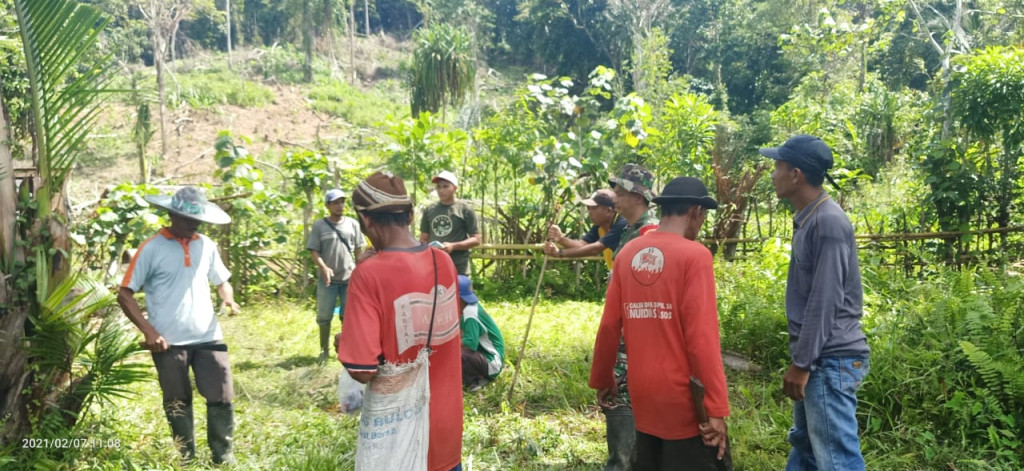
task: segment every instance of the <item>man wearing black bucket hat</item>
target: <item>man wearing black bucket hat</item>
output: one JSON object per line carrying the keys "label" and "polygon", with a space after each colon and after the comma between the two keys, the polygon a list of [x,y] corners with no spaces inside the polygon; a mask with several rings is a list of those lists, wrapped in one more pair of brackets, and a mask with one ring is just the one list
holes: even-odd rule
{"label": "man wearing black bucket hat", "polygon": [[869,349],[861,324],[863,295],[857,250],[852,225],[843,210],[821,186],[825,178],[838,187],[826,172],[834,165],[831,149],[818,137],[797,134],[779,148],[761,148],[759,153],[776,160],[772,180],[777,196],[789,200],[795,208],[793,241],[786,290],[786,306],[791,364],[784,376],[784,393],[794,401],[793,425],[788,434],[788,440],[792,446],[786,470],[833,470],[854,471],[866,469],[860,449],[856,416],[856,392],[868,371]]}
{"label": "man wearing black bucket hat", "polygon": [[[603,407],[615,400],[617,386],[614,369],[620,336],[624,335],[629,351],[628,386],[635,418],[636,438],[635,468],[641,470],[687,469],[692,470],[732,470],[725,419],[729,414],[727,388],[721,356],[712,255],[707,248],[695,240],[708,211],[718,206],[702,182],[694,178],[680,177],[671,181],[653,202],[661,206],[661,219],[658,228],[626,244],[616,256],[601,322],[596,339],[589,386],[598,390],[598,401]],[[691,395],[691,378],[698,378],[705,386],[706,396],[700,404]],[[708,422],[698,421],[698,408],[706,413]]]}
{"label": "man wearing black bucket hat", "polygon": [[[126,315],[144,334],[143,347],[151,351],[163,396],[163,407],[179,451],[186,460],[194,459],[195,451],[191,382],[188,371],[191,366],[198,391],[207,401],[208,442],[214,463],[231,462],[234,424],[232,378],[226,345],[211,301],[210,284],[215,285],[222,302],[222,308],[236,314],[240,307],[233,299],[233,290],[228,280],[230,273],[222,262],[216,244],[206,236],[196,233],[201,223],[228,224],[231,218],[214,204],[208,202],[198,188],[187,186],[173,194],[147,197],[148,202],[167,211],[171,224],[142,243],[131,260],[118,294],[118,302]],[[133,294],[144,289],[148,316],[144,316]]]}

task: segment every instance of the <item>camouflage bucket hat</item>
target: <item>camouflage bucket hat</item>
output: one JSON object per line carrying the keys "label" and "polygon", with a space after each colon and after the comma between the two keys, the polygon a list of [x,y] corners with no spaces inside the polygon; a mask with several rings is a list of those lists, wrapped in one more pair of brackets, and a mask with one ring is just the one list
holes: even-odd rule
{"label": "camouflage bucket hat", "polygon": [[653,185],[653,174],[645,168],[636,164],[626,164],[619,177],[613,177],[608,180],[613,188],[617,185],[621,185],[626,191],[642,195],[649,203],[654,199],[655,195],[651,189]]}

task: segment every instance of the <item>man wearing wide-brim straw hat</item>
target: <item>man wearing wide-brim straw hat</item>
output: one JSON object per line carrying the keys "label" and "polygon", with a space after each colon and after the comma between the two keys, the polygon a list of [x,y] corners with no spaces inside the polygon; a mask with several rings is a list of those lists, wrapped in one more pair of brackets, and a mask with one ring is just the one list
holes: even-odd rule
{"label": "man wearing wide-brim straw hat", "polygon": [[[228,281],[230,274],[220,258],[217,246],[210,238],[197,232],[201,223],[228,224],[231,218],[222,210],[208,201],[199,189],[187,185],[174,194],[146,197],[149,203],[167,211],[171,223],[140,245],[129,265],[118,294],[118,303],[128,317],[144,334],[143,347],[151,351],[162,391],[164,410],[180,453],[187,460],[194,459],[195,451],[191,382],[188,371],[192,367],[198,392],[207,400],[208,441],[214,463],[232,462],[233,418],[233,385],[227,350],[211,298],[210,284],[216,286],[223,308],[237,314],[239,306],[234,300],[232,287]],[[134,294],[140,290],[144,290],[148,316],[144,316]]]}

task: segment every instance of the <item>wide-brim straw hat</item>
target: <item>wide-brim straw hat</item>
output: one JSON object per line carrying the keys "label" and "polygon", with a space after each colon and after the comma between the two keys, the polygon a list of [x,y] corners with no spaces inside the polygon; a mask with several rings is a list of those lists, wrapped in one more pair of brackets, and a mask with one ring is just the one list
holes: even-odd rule
{"label": "wide-brim straw hat", "polygon": [[153,205],[183,217],[211,224],[227,224],[231,222],[230,216],[215,204],[208,201],[202,191],[192,186],[186,186],[177,191],[174,195],[154,195],[145,197],[146,201]]}

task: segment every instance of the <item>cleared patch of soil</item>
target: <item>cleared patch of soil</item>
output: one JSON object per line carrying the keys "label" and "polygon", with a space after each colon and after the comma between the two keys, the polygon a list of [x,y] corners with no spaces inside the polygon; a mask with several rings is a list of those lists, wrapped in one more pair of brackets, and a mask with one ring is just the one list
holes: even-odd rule
{"label": "cleared patch of soil", "polygon": [[[318,132],[331,124],[333,118],[313,112],[307,104],[301,90],[297,86],[274,85],[275,102],[259,108],[245,108],[227,105],[208,110],[196,110],[185,108],[167,111],[167,153],[155,168],[153,182],[173,181],[177,183],[213,183],[216,166],[213,146],[219,132],[227,130],[237,137],[244,136],[251,139],[251,143],[243,144],[252,153],[258,155],[271,149],[314,142]],[[104,189],[122,182],[140,182],[140,165],[129,144],[125,144],[120,157],[90,163],[77,168],[72,181],[72,194],[76,202],[98,198]],[[131,127],[134,123],[134,110],[124,104],[110,104],[110,110],[101,120],[101,128],[110,132],[100,137],[122,143],[129,143],[131,139]],[[147,151],[150,156],[159,155],[161,148],[159,127],[154,123],[156,131]]]}

